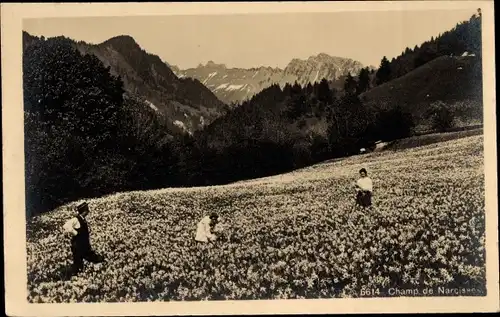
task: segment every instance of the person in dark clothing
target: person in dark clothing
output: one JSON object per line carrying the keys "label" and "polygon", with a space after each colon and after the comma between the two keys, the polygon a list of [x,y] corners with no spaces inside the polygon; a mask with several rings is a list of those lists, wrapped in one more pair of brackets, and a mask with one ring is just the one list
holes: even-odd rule
{"label": "person in dark clothing", "polygon": [[103,257],[95,253],[90,244],[90,232],[88,224],[85,218],[90,211],[87,203],[85,202],[77,206],[78,215],[65,223],[64,227],[64,231],[72,235],[71,246],[73,257],[72,275],[75,275],[82,271],[83,267],[83,259],[93,263],[99,263],[104,261]]}

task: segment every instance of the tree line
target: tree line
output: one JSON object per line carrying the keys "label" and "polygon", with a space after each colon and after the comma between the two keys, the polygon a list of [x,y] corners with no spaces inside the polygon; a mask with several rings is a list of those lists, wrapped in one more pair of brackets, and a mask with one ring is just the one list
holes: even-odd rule
{"label": "tree line", "polygon": [[392,58],[390,62],[385,55],[382,59],[380,66],[377,71],[375,85],[379,85],[402,76],[436,58],[442,56],[459,56],[466,52],[469,54],[473,54],[480,58],[482,53],[481,12],[479,8],[477,14],[475,14],[467,21],[459,22],[453,29],[438,35],[423,43],[412,48],[407,47],[399,56]]}

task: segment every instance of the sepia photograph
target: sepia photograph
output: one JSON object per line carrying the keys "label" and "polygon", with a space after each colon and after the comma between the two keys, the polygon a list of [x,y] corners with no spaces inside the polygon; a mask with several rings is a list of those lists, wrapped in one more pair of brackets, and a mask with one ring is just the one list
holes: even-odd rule
{"label": "sepia photograph", "polygon": [[[221,314],[377,312],[488,311],[499,311],[495,70],[492,1],[399,1],[262,3],[24,4],[2,5],[2,69],[4,134],[4,207],[6,298],[12,313],[37,316],[53,315],[162,314]],[[157,310],[129,306],[135,303],[161,304]],[[89,312],[72,305],[96,303]],[[365,306],[368,299],[383,301]]]}

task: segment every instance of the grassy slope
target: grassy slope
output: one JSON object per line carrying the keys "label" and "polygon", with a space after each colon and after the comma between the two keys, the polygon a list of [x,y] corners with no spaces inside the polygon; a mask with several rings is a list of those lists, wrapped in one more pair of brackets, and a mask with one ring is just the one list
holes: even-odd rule
{"label": "grassy slope", "polygon": [[479,129],[475,129],[462,131],[443,133],[435,133],[412,137],[394,141],[389,144],[384,150],[399,150],[418,147],[426,145],[433,144],[456,139],[483,134],[483,129],[481,128]]}
{"label": "grassy slope", "polygon": [[[401,77],[376,87],[360,95],[365,105],[375,109],[387,109],[399,105],[414,116],[417,133],[425,133],[432,128],[427,119],[422,119],[422,115],[434,101],[442,101],[455,115],[454,126],[457,128],[481,125],[483,108],[480,95],[481,93],[480,84],[473,74],[473,69],[479,60],[474,57],[456,57],[442,56],[423,65]],[[305,118],[307,130],[321,130],[321,135],[326,136],[326,131],[322,125],[324,120],[319,120]]]}
{"label": "grassy slope", "polygon": [[[484,185],[482,135],[464,138],[401,151],[387,151],[352,157],[331,163],[320,164],[291,173],[222,186],[123,193],[89,201],[92,213],[89,217],[94,247],[108,257],[108,265],[89,266],[83,275],[72,281],[61,280],[61,274],[70,263],[69,242],[65,243],[60,228],[78,201],[35,219],[30,225],[27,245],[30,299],[35,301],[104,300],[151,300],[219,298],[255,298],[356,296],[360,286],[370,287],[407,286],[425,283],[453,286],[474,286],[480,289],[484,284],[483,246],[484,222]],[[205,253],[193,242],[196,221],[212,210],[222,214],[228,241],[215,246]],[[364,215],[352,212],[352,185],[361,167],[366,167],[375,183],[374,210]],[[397,270],[404,270],[410,277],[397,274]],[[410,250],[421,252],[417,257]],[[257,276],[248,270],[260,272]]]}
{"label": "grassy slope", "polygon": [[374,88],[361,95],[363,102],[368,106],[378,108],[386,108],[398,105],[409,111],[418,119],[434,101],[443,101],[453,108],[461,108],[455,109],[459,116],[465,117],[466,121],[474,119],[474,125],[482,116],[481,90],[480,83],[473,75],[473,69],[480,60],[475,57],[456,57],[442,56],[423,65],[401,77]]}

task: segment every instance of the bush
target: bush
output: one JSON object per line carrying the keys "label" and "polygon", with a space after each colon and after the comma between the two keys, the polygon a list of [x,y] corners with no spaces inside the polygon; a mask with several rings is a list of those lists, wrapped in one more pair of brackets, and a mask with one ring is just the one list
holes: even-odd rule
{"label": "bush", "polygon": [[404,112],[401,107],[398,106],[394,108],[389,110],[381,111],[378,116],[374,133],[376,134],[376,138],[387,141],[409,137],[412,132],[412,130],[415,126],[413,119],[410,113]]}
{"label": "bush", "polygon": [[437,130],[439,132],[444,132],[453,127],[454,126],[455,116],[453,112],[444,102],[439,101],[432,104],[426,114],[426,118],[430,120],[431,125],[433,129]]}

